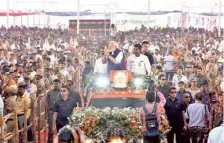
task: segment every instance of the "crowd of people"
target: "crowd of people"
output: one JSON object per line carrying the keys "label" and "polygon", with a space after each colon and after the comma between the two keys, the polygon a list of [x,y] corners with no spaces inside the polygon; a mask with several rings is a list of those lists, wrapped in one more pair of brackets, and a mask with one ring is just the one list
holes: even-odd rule
{"label": "crowd of people", "polygon": [[[199,29],[191,28],[187,29],[179,28],[146,28],[143,24],[141,28],[124,32],[118,31],[115,36],[105,36],[104,33],[82,33],[78,35],[68,30],[32,27],[11,27],[7,29],[3,25],[0,29],[0,66],[1,64],[0,89],[4,104],[4,115],[16,111],[18,115],[20,129],[23,125],[23,119],[26,117],[29,123],[31,114],[37,111],[31,111],[31,102],[41,98],[42,111],[46,109],[49,131],[48,142],[52,143],[54,134],[61,128],[68,123],[67,118],[73,111],[77,107],[85,105],[85,98],[81,91],[87,91],[87,86],[86,79],[90,73],[101,74],[109,74],[111,70],[128,70],[135,75],[149,75],[156,74],[156,91],[161,93],[159,98],[152,96],[152,92],[147,92],[146,97],[148,103],[146,106],[150,112],[154,102],[158,100],[161,106],[165,108],[167,117],[172,128],[167,137],[168,143],[174,143],[173,139],[175,134],[176,143],[189,143],[191,139],[193,143],[202,143],[208,141],[210,143],[221,143],[221,136],[218,130],[222,120],[223,114],[223,92],[224,88],[223,71],[224,57],[223,59],[224,39],[218,35],[218,30],[208,31],[204,29]],[[8,132],[12,132],[15,128],[13,124],[13,117],[6,122],[6,127]],[[143,124],[143,131],[146,131],[146,124],[144,121],[145,113],[140,108],[140,113]],[[33,142],[33,134],[32,130],[28,130],[28,141]],[[71,140],[70,136],[64,135],[61,140],[66,141]],[[156,108],[159,116],[160,108]],[[211,136],[206,138],[210,130]],[[23,142],[22,134],[19,142]],[[13,138],[8,141],[14,143]],[[147,143],[147,138],[144,137],[145,143]],[[154,142],[159,142],[156,138]],[[222,28],[221,35],[224,33]],[[26,107],[25,114],[23,112]]]}

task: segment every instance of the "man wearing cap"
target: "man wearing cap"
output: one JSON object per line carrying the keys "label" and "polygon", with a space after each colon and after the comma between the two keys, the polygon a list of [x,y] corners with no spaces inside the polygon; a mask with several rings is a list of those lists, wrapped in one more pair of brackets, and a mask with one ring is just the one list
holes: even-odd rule
{"label": "man wearing cap", "polygon": [[[14,110],[16,110],[14,106],[18,105],[17,104],[16,98],[17,92],[18,90],[16,85],[9,85],[11,86],[7,86],[4,90],[3,98],[4,96],[5,98],[5,102],[4,100],[5,108],[5,113],[8,114],[14,112]],[[14,122],[13,118],[9,118],[11,119],[8,119],[6,123],[7,125],[7,132],[13,132],[15,128],[14,123]],[[13,137],[7,142],[10,143],[14,143],[14,137]]]}

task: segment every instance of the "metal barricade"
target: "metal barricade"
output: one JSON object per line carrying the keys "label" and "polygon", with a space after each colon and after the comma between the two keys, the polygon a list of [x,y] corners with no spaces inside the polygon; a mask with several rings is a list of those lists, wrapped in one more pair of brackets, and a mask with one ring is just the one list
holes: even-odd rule
{"label": "metal barricade", "polygon": [[[22,129],[19,129],[18,120],[17,114],[18,115],[23,113],[16,113],[16,111],[12,112],[14,113],[7,114],[7,115],[3,117],[3,119],[0,123],[0,131],[1,129],[0,138],[0,143],[7,143],[10,139],[14,138],[14,143],[19,143],[20,137],[23,139],[23,143],[27,143],[28,142],[27,137],[28,139],[27,131],[30,129],[32,129],[33,133],[33,143],[46,143],[47,141],[47,135],[48,127],[46,117],[48,115],[44,114],[47,112],[40,112],[40,110],[38,112],[38,116],[36,116],[36,109],[40,109],[41,106],[40,102],[42,98],[42,96],[38,96],[36,100],[31,100],[31,114],[30,119],[31,121],[29,125],[27,125],[28,120],[27,119],[25,116],[23,121],[24,125]],[[14,123],[14,128],[13,132],[9,132],[9,133],[3,131],[6,125],[6,123],[9,119],[13,119]],[[40,118],[41,116],[45,116],[44,128],[41,131],[40,128]],[[41,141],[41,135],[44,131],[44,141]],[[24,110],[23,114],[24,113],[29,109],[24,109]],[[36,121],[38,121],[38,126],[36,126]],[[21,134],[22,136],[19,135]]]}

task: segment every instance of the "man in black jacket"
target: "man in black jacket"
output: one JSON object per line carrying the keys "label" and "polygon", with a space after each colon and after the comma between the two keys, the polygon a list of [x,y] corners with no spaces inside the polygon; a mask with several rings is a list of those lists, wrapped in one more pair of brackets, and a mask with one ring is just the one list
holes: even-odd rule
{"label": "man in black jacket", "polygon": [[154,59],[152,54],[150,53],[149,52],[149,42],[147,41],[143,41],[142,44],[142,51],[141,49],[142,54],[143,54],[148,57],[148,58],[152,67],[153,63],[154,65]]}

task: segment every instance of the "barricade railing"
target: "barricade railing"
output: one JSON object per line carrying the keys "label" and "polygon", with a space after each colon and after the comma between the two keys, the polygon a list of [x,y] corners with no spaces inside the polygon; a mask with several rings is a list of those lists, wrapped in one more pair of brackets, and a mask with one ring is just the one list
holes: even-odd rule
{"label": "barricade railing", "polygon": [[[33,133],[33,143],[46,143],[47,141],[47,136],[46,138],[47,132],[47,128],[48,126],[46,122],[46,116],[47,116],[45,111],[43,112],[40,111],[41,104],[40,103],[42,96],[38,96],[36,100],[31,100],[31,106],[29,109],[27,108],[24,109],[24,112],[18,113],[14,109],[13,113],[10,113],[4,116],[3,119],[0,119],[0,143],[7,143],[10,139],[14,138],[13,142],[15,143],[19,143],[20,142],[20,138],[22,138],[23,142],[23,143],[27,143],[28,142],[28,138],[27,131],[30,129],[32,129]],[[6,124],[9,119],[12,119],[14,123],[14,130],[11,132],[9,132],[5,131],[5,128],[7,128],[7,124]],[[24,114],[23,123],[23,128],[19,129],[18,120],[18,115],[22,115],[20,114]],[[31,108],[31,112],[30,118],[31,122],[29,123],[24,113]],[[45,122],[43,129],[40,128],[40,120],[43,115],[45,115],[44,124]],[[45,142],[41,141],[41,132],[43,132],[44,130],[44,141]],[[37,116],[36,115],[36,109],[38,109]],[[38,126],[36,126],[37,120],[38,122]],[[27,124],[28,122],[29,124],[29,125]],[[37,137],[38,134],[38,139]]]}

